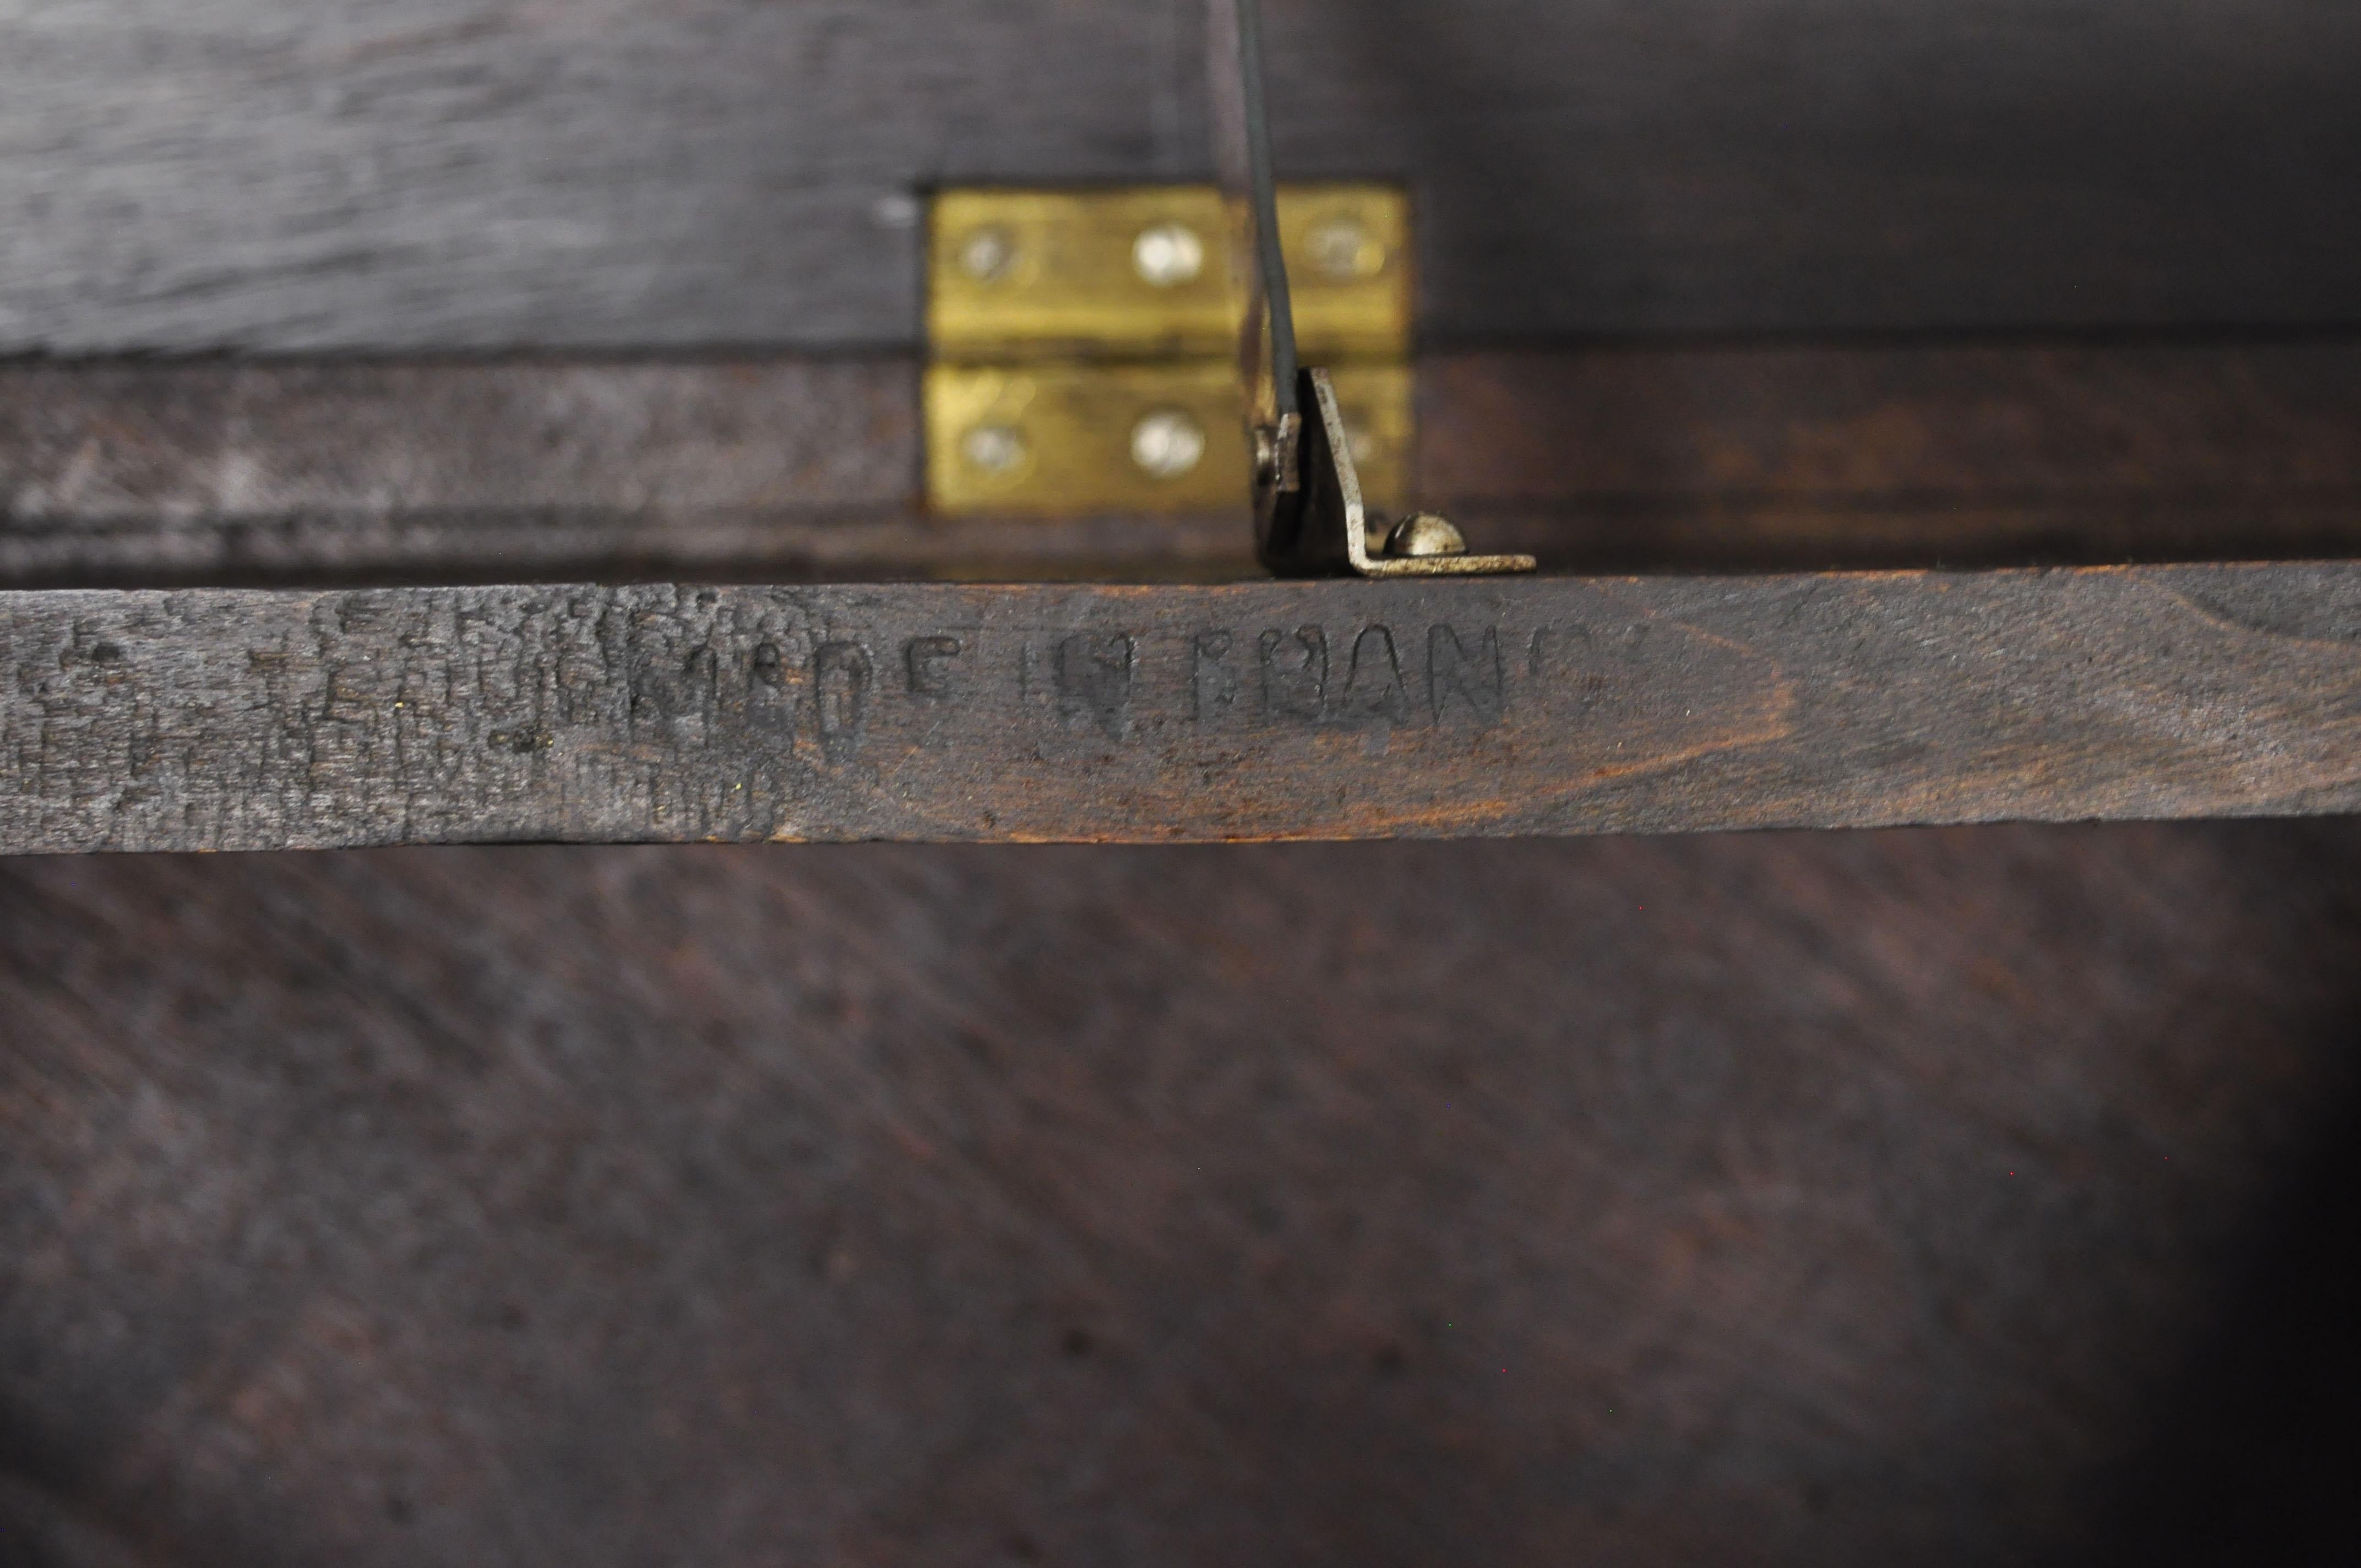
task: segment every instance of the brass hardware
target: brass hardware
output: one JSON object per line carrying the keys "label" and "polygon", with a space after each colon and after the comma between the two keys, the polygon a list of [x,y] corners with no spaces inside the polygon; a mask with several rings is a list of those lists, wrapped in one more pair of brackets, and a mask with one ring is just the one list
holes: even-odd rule
{"label": "brass hardware", "polygon": [[1383,271],[1382,242],[1348,212],[1326,214],[1291,241],[1275,178],[1268,112],[1259,0],[1209,0],[1207,38],[1213,137],[1224,201],[1235,224],[1234,249],[1246,280],[1236,356],[1250,422],[1252,517],[1257,558],[1279,576],[1419,576],[1529,572],[1538,565],[1532,555],[1474,555],[1455,525],[1433,513],[1395,523],[1363,488],[1350,430],[1341,416],[1334,375],[1306,361],[1330,356],[1302,336],[1294,275],[1302,274],[1342,288]]}
{"label": "brass hardware", "polygon": [[[939,512],[1070,514],[1224,510],[1247,503],[1254,463],[1235,355],[1246,309],[1245,280],[1233,275],[1233,219],[1213,187],[1173,186],[1090,191],[972,190],[942,192],[935,199],[930,239],[928,318],[932,359],[925,388],[929,501]],[[1410,355],[1413,291],[1407,196],[1374,183],[1293,186],[1279,195],[1281,236],[1305,279],[1295,293],[1298,330],[1331,362],[1362,486],[1376,505],[1398,505],[1408,495],[1414,418]]]}
{"label": "brass hardware", "polygon": [[1537,559],[1528,554],[1471,554],[1457,528],[1435,514],[1421,513],[1395,525],[1388,522],[1356,471],[1352,431],[1343,412],[1343,400],[1330,370],[1301,370],[1298,393],[1301,426],[1297,433],[1295,484],[1281,487],[1275,477],[1257,488],[1281,496],[1257,543],[1267,565],[1282,576],[1353,576],[1370,578],[1512,574],[1534,571]]}
{"label": "brass hardware", "polygon": [[1142,232],[1134,242],[1132,255],[1135,274],[1153,288],[1169,289],[1194,281],[1202,274],[1206,255],[1204,240],[1195,228],[1178,223],[1161,223]]}
{"label": "brass hardware", "polygon": [[1260,561],[1278,575],[1438,576],[1533,570],[1530,555],[1473,555],[1456,527],[1434,513],[1392,518],[1408,493],[1414,414],[1409,362],[1415,294],[1409,203],[1402,192],[1378,184],[1275,185],[1265,111],[1258,0],[1211,0],[1207,42],[1218,186],[947,191],[936,195],[929,232],[928,325],[933,358],[925,383],[928,502],[938,512],[1071,514],[1245,509]]}
{"label": "brass hardware", "polygon": [[1419,559],[1462,556],[1467,554],[1466,540],[1458,528],[1439,514],[1422,511],[1406,518],[1393,527],[1384,540],[1380,554],[1398,559]]}
{"label": "brass hardware", "polygon": [[[1087,190],[962,190],[940,192],[934,200],[930,240],[928,333],[937,361],[995,365],[1048,360],[1232,359],[1244,313],[1243,286],[1228,264],[1233,221],[1211,185]],[[1407,196],[1375,183],[1290,186],[1279,195],[1279,227],[1291,267],[1301,273],[1294,295],[1296,329],[1307,350],[1331,361],[1403,361],[1410,351],[1414,296]]]}
{"label": "brass hardware", "polygon": [[[987,367],[936,365],[926,375],[925,403],[930,497],[937,510],[955,514],[988,512],[1053,515],[1243,509],[1252,460],[1235,367],[1218,359],[1145,365],[1065,363]],[[1406,366],[1346,366],[1334,374],[1338,416],[1355,458],[1361,489],[1375,506],[1400,505],[1409,489],[1413,428],[1411,373]]]}

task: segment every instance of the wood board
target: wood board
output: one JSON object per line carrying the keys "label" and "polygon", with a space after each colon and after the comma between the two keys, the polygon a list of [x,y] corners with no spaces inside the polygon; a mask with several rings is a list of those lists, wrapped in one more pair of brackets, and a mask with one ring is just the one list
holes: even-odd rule
{"label": "wood board", "polygon": [[[1251,570],[1243,510],[1226,515],[931,520],[920,509],[917,366],[907,357],[767,356],[45,363],[0,367],[0,587],[464,582],[1180,576]],[[2361,344],[2327,334],[2310,342],[2009,343],[1729,347],[1690,345],[1428,354],[1420,362],[1419,488],[1479,539],[1572,571],[2048,564],[2343,554],[2361,546]]]}
{"label": "wood board", "polygon": [[0,1536],[14,1568],[831,1562],[878,1568],[1278,1563],[1322,1568],[1894,1564],[2332,1563],[2349,1534],[2355,1163],[2361,831],[2324,821],[1205,850],[588,848],[0,861]]}
{"label": "wood board", "polygon": [[[918,192],[942,181],[1139,181],[1206,174],[1198,0],[804,0],[786,5],[729,0],[334,0],[293,9],[264,0],[39,0],[0,17],[0,353],[904,345],[918,341]],[[1270,6],[1274,136],[1288,176],[1402,178],[1422,210],[1423,325],[1442,344],[1565,335],[2353,324],[2361,210],[2350,198],[2361,107],[2349,89],[2361,13],[2309,0],[1958,0],[1937,7],[1861,0],[1480,0],[1443,7],[1389,0],[1276,0]]]}
{"label": "wood board", "polygon": [[1167,840],[1463,836],[2341,812],[2361,802],[2361,565],[2286,565],[1999,573],[1123,587],[584,587],[16,594],[0,598],[2,849],[29,850],[295,848],[437,842],[808,839]]}

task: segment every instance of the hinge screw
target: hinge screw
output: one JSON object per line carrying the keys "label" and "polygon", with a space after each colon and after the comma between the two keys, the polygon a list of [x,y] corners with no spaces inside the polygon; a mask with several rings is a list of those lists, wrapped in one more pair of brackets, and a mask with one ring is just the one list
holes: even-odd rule
{"label": "hinge screw", "polygon": [[1131,444],[1132,455],[1138,467],[1153,478],[1170,480],[1179,478],[1196,469],[1205,455],[1208,441],[1202,426],[1188,413],[1177,410],[1155,411],[1143,418],[1134,429]]}
{"label": "hinge screw", "polygon": [[1015,236],[1005,227],[991,226],[977,229],[965,236],[958,248],[958,265],[968,277],[978,282],[996,281],[1010,273],[1017,258],[1018,248]]}
{"label": "hinge screw", "polygon": [[1313,270],[1328,280],[1340,283],[1365,281],[1383,273],[1390,258],[1387,246],[1356,217],[1340,216],[1318,225],[1305,238],[1306,252]]}
{"label": "hinge screw", "polygon": [[1171,288],[1195,280],[1203,272],[1206,258],[1204,243],[1193,230],[1178,223],[1164,223],[1147,229],[1137,237],[1133,249],[1134,269],[1141,280],[1157,288]]}
{"label": "hinge screw", "polygon": [[1009,476],[1022,467],[1028,455],[1028,445],[1022,432],[1005,425],[990,424],[974,427],[967,432],[961,442],[961,455],[972,467],[994,476]]}

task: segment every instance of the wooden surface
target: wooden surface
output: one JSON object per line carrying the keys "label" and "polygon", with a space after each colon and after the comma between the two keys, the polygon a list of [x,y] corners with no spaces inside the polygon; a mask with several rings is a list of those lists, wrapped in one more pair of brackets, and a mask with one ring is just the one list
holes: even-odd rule
{"label": "wooden surface", "polygon": [[[917,371],[906,358],[36,362],[0,367],[0,585],[15,587],[465,582],[1162,576],[1251,571],[1244,514],[1150,519],[934,521],[920,513]],[[1420,488],[1486,543],[1532,551],[1557,568],[1598,571],[2094,562],[2345,554],[2361,547],[2361,344],[2331,334],[2314,341],[2048,342],[1720,348],[1680,345],[1427,355],[1421,363]]]}
{"label": "wooden surface", "polygon": [[1718,349],[1662,345],[1431,356],[1421,365],[1420,480],[1425,494],[1485,538],[1590,571],[2111,562],[2351,554],[2361,548],[2361,345],[2327,332],[2305,341],[2041,341]]}
{"label": "wooden surface", "polygon": [[467,1564],[1416,1565],[2320,1563],[2349,1537],[2353,1161],[2361,832],[2329,822],[1247,850],[550,849],[0,862],[0,1556],[21,1568]]}
{"label": "wooden surface", "polygon": [[[1240,849],[470,848],[307,855],[0,858],[0,1565],[49,1568],[308,1564],[1925,1564],[2323,1563],[2347,1552],[2354,1366],[2361,830],[2324,821]],[[2361,582],[2353,567],[1361,589],[538,589],[228,594],[223,585],[1215,573],[1240,565],[1235,518],[942,528],[915,511],[918,190],[931,181],[1193,178],[1205,172],[1193,0],[38,0],[0,15],[0,587],[190,586],[168,597],[0,597],[0,849],[774,832],[1481,831],[1960,817],[2353,809]],[[1488,541],[1594,569],[2349,554],[2361,504],[2354,9],[2312,2],[1271,0],[1279,155],[1289,174],[1404,177],[1421,202],[1426,488]]]}
{"label": "wooden surface", "polygon": [[[1206,173],[1198,0],[801,0],[787,5],[726,0],[332,0],[294,9],[269,0],[34,0],[0,16],[0,352],[912,345],[917,337],[917,191],[934,182],[1156,179]],[[1860,0],[1475,0],[1444,7],[1391,0],[1289,0],[1269,6],[1276,149],[1288,175],[1403,177],[1422,204],[1425,326],[1443,343],[1543,335],[2353,323],[2361,209],[2351,200],[2361,12],[2316,0],[1954,0],[1938,7]]]}
{"label": "wooden surface", "polygon": [[18,851],[324,847],[443,842],[804,839],[1111,840],[1416,837],[2334,813],[2361,802],[2361,565],[1707,578],[1526,579],[1146,587],[514,588],[0,596],[1,848]]}

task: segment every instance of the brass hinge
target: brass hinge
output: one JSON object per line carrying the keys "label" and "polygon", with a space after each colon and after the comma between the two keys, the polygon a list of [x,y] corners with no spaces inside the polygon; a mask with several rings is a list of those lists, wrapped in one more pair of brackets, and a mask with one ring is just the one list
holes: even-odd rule
{"label": "brass hinge", "polygon": [[[1255,467],[1237,362],[1248,280],[1236,275],[1230,216],[1216,188],[1194,185],[1095,190],[952,190],[934,198],[929,244],[928,319],[931,360],[925,387],[928,493],[933,509],[945,514],[1027,513],[1048,516],[1246,509]],[[1293,185],[1279,194],[1279,227],[1292,278],[1296,330],[1307,351],[1331,368],[1336,403],[1364,491],[1373,506],[1398,508],[1411,491],[1415,410],[1411,357],[1414,293],[1410,204],[1404,192],[1380,184]]]}

